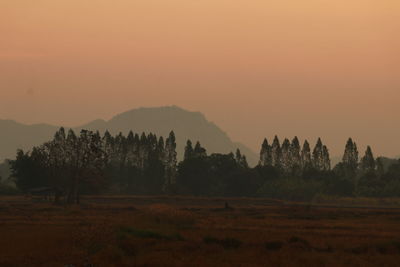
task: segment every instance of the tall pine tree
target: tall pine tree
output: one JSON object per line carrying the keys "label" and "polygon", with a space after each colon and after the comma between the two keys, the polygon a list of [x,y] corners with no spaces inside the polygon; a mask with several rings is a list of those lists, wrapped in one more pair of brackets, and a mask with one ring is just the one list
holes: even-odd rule
{"label": "tall pine tree", "polygon": [[268,143],[267,139],[265,138],[262,145],[260,152],[260,156],[259,165],[262,166],[271,166],[272,164],[272,153],[271,148]]}
{"label": "tall pine tree", "polygon": [[292,164],[291,152],[291,148],[290,141],[286,138],[285,138],[282,144],[281,149],[281,165],[282,169],[286,172],[290,172]]}
{"label": "tall pine tree", "polygon": [[301,150],[299,141],[297,137],[298,136],[295,136],[292,141],[290,147],[291,168],[293,170],[297,170],[301,169],[301,157],[300,150]]}
{"label": "tall pine tree", "polygon": [[368,146],[365,152],[364,158],[363,156],[360,163],[361,170],[368,171],[375,170],[376,164],[372,151],[371,147],[369,146]]}
{"label": "tall pine tree", "polygon": [[271,150],[272,158],[272,165],[279,168],[280,166],[281,168],[281,154],[282,156],[280,144],[278,136],[275,136],[273,142]]}
{"label": "tall pine tree", "polygon": [[346,144],[345,151],[342,160],[343,165],[347,168],[352,170],[356,170],[358,166],[358,151],[357,146],[355,142],[353,142],[352,138],[349,138]]}
{"label": "tall pine tree", "polygon": [[165,165],[165,178],[164,191],[167,192],[171,192],[172,188],[176,183],[177,165],[176,139],[173,131],[171,131],[168,138],[166,139],[165,150],[165,157],[164,161]]}
{"label": "tall pine tree", "polygon": [[301,153],[301,165],[303,170],[311,168],[312,166],[311,151],[309,143],[307,140],[305,140],[303,146]]}
{"label": "tall pine tree", "polygon": [[324,145],[322,151],[322,170],[327,171],[331,169],[331,165],[329,152],[327,146]]}
{"label": "tall pine tree", "polygon": [[184,160],[187,160],[193,157],[194,152],[191,140],[187,140],[187,143],[185,149],[184,156]]}
{"label": "tall pine tree", "polygon": [[313,167],[317,170],[323,170],[324,168],[323,149],[323,144],[320,137],[318,139],[313,151]]}
{"label": "tall pine tree", "polygon": [[194,149],[194,155],[195,157],[199,157],[202,158],[207,156],[207,154],[206,149],[202,147],[199,141],[197,141]]}

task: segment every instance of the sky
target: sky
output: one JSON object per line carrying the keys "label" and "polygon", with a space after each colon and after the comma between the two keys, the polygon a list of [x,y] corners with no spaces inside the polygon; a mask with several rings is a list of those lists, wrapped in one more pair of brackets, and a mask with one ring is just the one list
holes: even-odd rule
{"label": "sky", "polygon": [[232,139],[242,142],[257,152],[264,137],[272,138],[275,134],[291,138],[296,135],[314,142],[319,135],[335,156],[342,153],[346,139],[351,136],[358,142],[361,150],[370,144],[377,155],[400,156],[400,2],[396,0],[308,0],[304,1],[284,0],[108,0],[0,0],[0,119],[12,119],[25,123],[47,123],[69,126],[76,126],[98,118],[109,119],[118,113],[138,107],[176,105],[189,110],[201,112],[227,132]]}

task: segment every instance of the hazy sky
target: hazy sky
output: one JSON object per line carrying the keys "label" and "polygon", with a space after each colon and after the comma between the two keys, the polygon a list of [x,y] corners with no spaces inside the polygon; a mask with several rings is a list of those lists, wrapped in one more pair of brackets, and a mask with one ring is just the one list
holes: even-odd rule
{"label": "hazy sky", "polygon": [[0,0],[0,118],[29,123],[43,122],[68,125],[78,125],[96,118],[108,119],[116,113],[142,106],[177,105],[190,110],[200,111],[226,131],[234,140],[243,142],[257,151],[264,135],[270,138],[276,133],[282,136],[308,138],[314,142],[317,136],[321,136],[333,154],[340,154],[348,136],[353,136],[362,146],[370,143],[377,154],[400,155],[400,1],[396,0],[177,0]]}

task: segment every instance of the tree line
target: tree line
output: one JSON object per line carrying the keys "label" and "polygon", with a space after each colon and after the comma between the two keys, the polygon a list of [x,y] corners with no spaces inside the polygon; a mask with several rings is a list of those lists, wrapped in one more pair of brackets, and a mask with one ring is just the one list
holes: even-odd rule
{"label": "tree line", "polygon": [[175,137],[172,131],[166,140],[151,133],[147,135],[143,133],[140,137],[132,132],[125,136],[121,134],[112,137],[108,131],[102,136],[97,132],[82,130],[78,136],[72,129],[67,132],[62,127],[54,136],[53,140],[33,148],[31,152],[18,151],[15,160],[11,161],[12,176],[17,186],[21,191],[26,192],[33,188],[50,186],[56,188],[60,195],[65,193],[68,203],[79,202],[80,193],[98,193],[102,192],[125,193],[154,193],[167,192],[171,186],[175,183],[177,159]]}
{"label": "tree line", "polygon": [[173,130],[166,139],[151,133],[134,134],[132,131],[126,136],[121,133],[113,137],[107,130],[102,136],[99,132],[83,130],[77,136],[73,130],[66,131],[61,127],[52,140],[34,148],[28,152],[18,150],[16,159],[11,161],[12,177],[20,191],[27,192],[35,188],[46,187],[56,188],[56,201],[63,196],[68,203],[78,203],[80,194],[185,194],[207,196],[253,196],[305,200],[310,199],[320,194],[325,195],[385,197],[400,196],[400,161],[386,168],[382,158],[375,159],[369,146],[361,159],[355,142],[350,138],[345,146],[342,161],[332,168],[328,149],[319,138],[312,150],[307,139],[301,147],[298,138],[286,139],[281,143],[276,135],[271,145],[265,138],[261,146],[259,164],[253,168],[249,167],[245,156],[238,149],[236,153],[222,154],[215,153],[208,155],[206,150],[198,141],[194,144],[188,139],[185,149],[183,160],[178,163],[175,136]]}

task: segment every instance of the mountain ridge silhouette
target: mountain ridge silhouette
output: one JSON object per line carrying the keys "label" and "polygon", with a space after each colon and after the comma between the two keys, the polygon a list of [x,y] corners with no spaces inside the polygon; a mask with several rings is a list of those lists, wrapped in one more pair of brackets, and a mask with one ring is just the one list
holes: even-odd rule
{"label": "mountain ridge silhouette", "polygon": [[[226,132],[225,132],[214,123],[210,121],[200,112],[195,112],[186,110],[177,106],[165,106],[161,107],[144,107],[132,109],[118,114],[113,117],[109,120],[97,119],[76,127],[64,127],[67,129],[71,128],[77,131],[84,129],[96,131],[103,133],[107,130],[114,135],[120,132],[127,134],[131,129],[134,133],[151,132],[159,136],[167,137],[172,129],[176,135],[178,158],[182,160],[184,148],[188,138],[194,143],[198,141],[206,148],[208,153],[224,153],[235,152],[238,147],[243,154],[247,156],[250,165],[256,165],[258,160],[258,155],[244,145],[240,143],[232,141]],[[29,150],[33,147],[41,144],[51,139],[60,126],[45,124],[34,124],[30,125],[24,124],[11,120],[0,120],[0,159],[13,158],[15,157],[17,149]]]}

